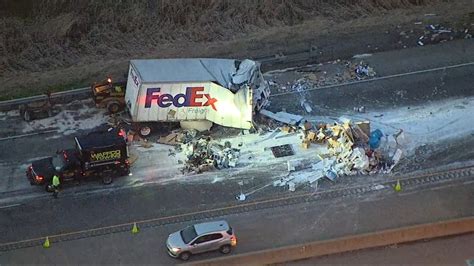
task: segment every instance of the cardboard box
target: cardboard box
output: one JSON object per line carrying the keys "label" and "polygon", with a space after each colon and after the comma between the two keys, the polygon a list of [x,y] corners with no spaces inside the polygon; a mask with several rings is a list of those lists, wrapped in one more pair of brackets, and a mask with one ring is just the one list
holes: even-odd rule
{"label": "cardboard box", "polygon": [[366,136],[370,136],[370,121],[363,121],[361,122],[356,122],[355,124],[364,132]]}
{"label": "cardboard box", "polygon": [[282,128],[281,126],[281,131],[285,133],[290,133],[291,131],[291,127],[287,126],[283,126]]}
{"label": "cardboard box", "polygon": [[177,137],[178,137],[178,133],[175,133],[173,132],[166,136],[162,136],[156,141],[161,144],[173,145],[178,144]]}
{"label": "cardboard box", "polygon": [[302,147],[305,149],[308,149],[310,146],[310,141],[306,140],[305,139],[302,143]]}
{"label": "cardboard box", "polygon": [[315,141],[316,139],[316,132],[312,131],[309,131],[307,135],[306,139],[310,141]]}
{"label": "cardboard box", "polygon": [[354,137],[354,141],[358,142],[362,142],[367,143],[369,139],[369,138],[362,130],[357,124],[351,126],[352,132]]}
{"label": "cardboard box", "polygon": [[308,130],[312,129],[313,126],[312,125],[310,122],[307,122],[305,123],[301,126],[303,130]]}

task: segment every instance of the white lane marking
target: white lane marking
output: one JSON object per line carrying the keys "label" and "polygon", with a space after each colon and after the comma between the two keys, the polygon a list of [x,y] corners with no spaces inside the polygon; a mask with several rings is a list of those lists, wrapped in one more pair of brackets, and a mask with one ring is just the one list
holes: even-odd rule
{"label": "white lane marking", "polygon": [[12,208],[13,207],[19,206],[22,204],[11,204],[13,205],[0,206],[0,209]]}
{"label": "white lane marking", "polygon": [[2,141],[6,140],[19,138],[31,136],[37,135],[50,133],[57,132],[57,130],[49,130],[45,131],[37,132],[25,134],[12,136],[1,138],[0,137],[0,141]]}
{"label": "white lane marking", "polygon": [[370,53],[365,53],[363,54],[357,54],[353,56],[354,59],[358,59],[370,57],[373,55]]}
{"label": "white lane marking", "polygon": [[[448,69],[456,68],[474,65],[474,62],[470,62],[466,63],[435,68],[429,69],[416,71],[390,75],[381,77],[377,77],[369,79],[354,81],[343,83],[324,86],[313,88],[308,89],[302,91],[309,91],[318,90],[337,87],[346,86],[356,84],[367,83],[382,80],[394,78],[406,76],[419,74],[440,71]],[[275,94],[271,94],[270,97],[280,96],[283,95],[299,93],[298,91],[292,91],[290,92],[284,92]]]}

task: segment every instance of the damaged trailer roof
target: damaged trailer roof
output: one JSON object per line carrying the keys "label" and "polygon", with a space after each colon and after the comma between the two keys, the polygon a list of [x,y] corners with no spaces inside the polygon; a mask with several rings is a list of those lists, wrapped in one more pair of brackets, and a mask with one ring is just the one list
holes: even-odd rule
{"label": "damaged trailer roof", "polygon": [[144,83],[163,82],[206,82],[210,81],[215,82],[224,87],[233,90],[233,85],[239,85],[250,81],[253,74],[259,67],[257,62],[247,59],[242,61],[230,59],[189,58],[185,59],[154,59],[132,60],[130,61]]}

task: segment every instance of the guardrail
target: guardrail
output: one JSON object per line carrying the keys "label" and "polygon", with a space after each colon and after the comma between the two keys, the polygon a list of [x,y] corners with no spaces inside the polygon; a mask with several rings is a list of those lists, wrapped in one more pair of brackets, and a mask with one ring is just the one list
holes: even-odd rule
{"label": "guardrail", "polygon": [[[51,96],[53,103],[65,103],[70,102],[74,100],[78,100],[85,99],[92,96],[92,93],[89,86],[84,88],[82,88],[65,91],[54,93]],[[27,104],[29,103],[43,101],[47,99],[47,95],[39,95],[35,96],[23,98],[10,100],[0,102],[0,111],[8,111],[16,109],[22,104]]]}
{"label": "guardrail", "polygon": [[259,265],[281,263],[295,261],[315,257],[340,253],[351,251],[380,247],[429,239],[443,237],[465,234],[474,232],[474,217],[467,217],[465,218],[425,224],[393,229],[351,236],[290,246],[242,254],[214,259],[205,260],[194,263],[188,265],[226,265],[230,264],[249,265]]}

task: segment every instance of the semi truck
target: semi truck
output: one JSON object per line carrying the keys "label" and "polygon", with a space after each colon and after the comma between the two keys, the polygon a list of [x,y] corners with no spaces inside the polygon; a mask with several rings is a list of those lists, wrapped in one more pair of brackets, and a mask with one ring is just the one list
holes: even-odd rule
{"label": "semi truck", "polygon": [[104,184],[110,184],[116,176],[129,175],[128,147],[122,131],[113,129],[111,130],[97,131],[81,136],[75,137],[75,148],[60,150],[53,156],[33,161],[26,171],[26,175],[31,185],[44,186],[48,192],[54,175],[58,175],[62,183],[75,180],[83,180],[87,178],[101,178]]}
{"label": "semi truck", "polygon": [[248,60],[193,58],[185,59],[165,59],[131,60],[129,66],[125,97],[125,103],[134,125],[142,136],[147,136],[155,129],[168,122],[179,122],[184,128],[210,128],[213,122],[223,126],[244,129],[249,129],[253,127],[253,116],[268,103],[270,92],[268,84],[264,79],[257,61]]}

